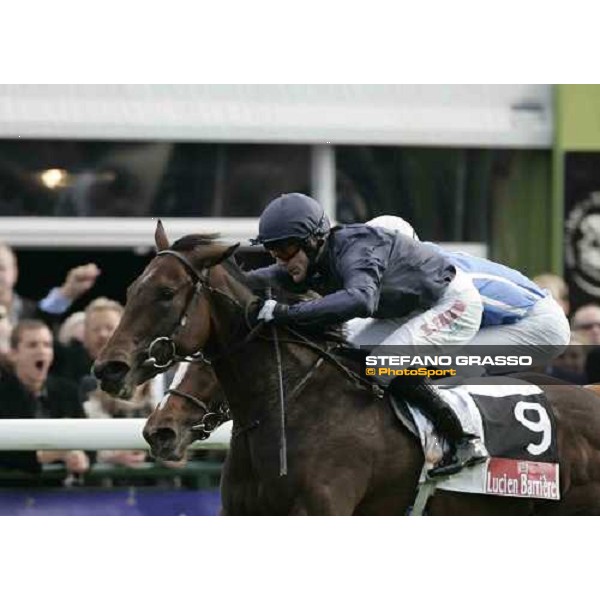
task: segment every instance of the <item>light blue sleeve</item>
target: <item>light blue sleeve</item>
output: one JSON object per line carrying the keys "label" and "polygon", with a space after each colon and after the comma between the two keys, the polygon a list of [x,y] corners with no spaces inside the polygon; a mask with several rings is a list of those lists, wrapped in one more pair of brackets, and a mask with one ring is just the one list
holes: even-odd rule
{"label": "light blue sleeve", "polygon": [[39,305],[40,309],[49,314],[61,314],[67,311],[73,302],[61,293],[60,288],[55,287],[48,293],[46,297],[41,300],[38,305]]}

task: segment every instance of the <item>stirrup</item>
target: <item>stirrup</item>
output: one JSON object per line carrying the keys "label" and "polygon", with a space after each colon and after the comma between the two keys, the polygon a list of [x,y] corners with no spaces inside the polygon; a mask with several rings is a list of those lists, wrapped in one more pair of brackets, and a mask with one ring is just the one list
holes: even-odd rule
{"label": "stirrup", "polygon": [[429,478],[446,477],[455,474],[459,472],[463,469],[464,465],[454,456],[453,458],[447,461],[442,460],[438,465],[432,468],[426,473]]}
{"label": "stirrup", "polygon": [[473,445],[474,438],[460,440],[454,452],[445,456],[439,464],[428,471],[427,475],[432,478],[436,477],[449,476],[460,472],[462,469],[486,462],[489,457],[487,453],[480,445]]}
{"label": "stirrup", "polygon": [[427,473],[428,477],[432,478],[449,476],[459,472],[465,468],[474,466],[482,463],[486,461],[488,457],[480,456],[474,456],[464,461],[459,461],[455,456],[451,462],[446,462],[430,469]]}

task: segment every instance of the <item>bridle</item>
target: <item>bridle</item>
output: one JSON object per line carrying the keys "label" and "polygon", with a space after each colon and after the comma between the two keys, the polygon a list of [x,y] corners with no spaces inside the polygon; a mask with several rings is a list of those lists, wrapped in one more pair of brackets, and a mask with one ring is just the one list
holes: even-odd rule
{"label": "bridle", "polygon": [[[244,307],[240,302],[230,295],[223,291],[213,287],[209,283],[209,267],[205,267],[199,272],[189,260],[181,253],[171,249],[167,249],[158,252],[156,256],[170,255],[177,259],[192,279],[193,287],[176,326],[169,336],[161,336],[154,339],[145,351],[148,358],[143,362],[143,366],[149,366],[162,371],[179,362],[203,363],[209,365],[219,358],[232,353],[250,341],[262,327],[262,322],[254,326],[249,323],[249,314],[250,303]],[[243,314],[245,323],[249,331],[248,335],[239,343],[229,348],[225,353],[210,359],[200,350],[191,355],[178,355],[174,339],[179,330],[187,324],[188,314],[202,292],[206,292],[224,297],[231,303]],[[160,363],[161,357],[155,355],[160,350],[163,357]]]}
{"label": "bridle", "polygon": [[148,357],[144,362],[142,366],[149,366],[161,370],[166,370],[176,363],[181,362],[199,362],[210,365],[210,361],[206,358],[201,350],[191,355],[182,356],[178,354],[174,340],[177,333],[187,324],[189,311],[203,291],[207,289],[212,290],[208,282],[208,268],[204,268],[200,273],[185,256],[174,250],[167,249],[158,252],[156,256],[170,255],[176,258],[185,269],[192,279],[193,284],[192,293],[188,294],[188,298],[177,324],[169,336],[161,336],[154,339],[145,351]]}
{"label": "bridle", "polygon": [[[201,293],[205,291],[217,293],[225,296],[243,310],[243,308],[235,299],[221,291],[211,287],[209,283],[209,270],[206,266],[200,273],[189,260],[182,254],[174,250],[168,249],[157,252],[157,256],[170,255],[177,259],[192,279],[193,287],[178,321],[170,335],[157,337],[150,343],[146,352],[148,358],[143,362],[144,366],[151,366],[157,369],[164,370],[179,362],[200,363],[211,367],[211,362],[200,350],[191,355],[182,356],[178,354],[174,339],[179,331],[186,326],[189,312],[195,304]],[[204,414],[200,422],[191,428],[195,439],[201,440],[207,439],[218,426],[232,418],[228,404],[224,398],[213,407],[202,400],[192,395],[174,388],[169,388],[166,393],[180,397],[190,402],[202,410]],[[159,351],[163,362],[160,362],[160,357],[154,354]]]}
{"label": "bridle", "polygon": [[200,409],[204,411],[201,421],[190,428],[196,440],[204,440],[208,438],[213,431],[223,423],[232,419],[232,417],[225,398],[219,400],[214,408],[198,398],[192,395],[174,388],[169,388],[166,393],[179,397],[190,402]]}
{"label": "bridle", "polygon": [[[175,257],[184,267],[192,279],[193,285],[192,293],[188,295],[188,299],[176,326],[169,336],[162,336],[154,339],[150,344],[147,350],[148,358],[143,364],[160,369],[166,369],[178,362],[202,363],[207,366],[211,366],[211,361],[206,358],[201,350],[189,356],[182,356],[177,353],[174,339],[179,330],[187,324],[189,311],[203,291],[217,291],[208,284],[208,268],[204,268],[200,273],[185,256],[174,250],[167,249],[158,252],[157,256],[169,255]],[[214,408],[202,400],[193,395],[174,388],[168,388],[166,393],[179,397],[192,403],[204,412],[201,421],[190,428],[196,440],[206,440],[216,428],[232,418],[229,407],[225,399],[221,399]],[[152,353],[162,346],[167,349],[168,357],[163,363],[159,363],[157,358]]]}

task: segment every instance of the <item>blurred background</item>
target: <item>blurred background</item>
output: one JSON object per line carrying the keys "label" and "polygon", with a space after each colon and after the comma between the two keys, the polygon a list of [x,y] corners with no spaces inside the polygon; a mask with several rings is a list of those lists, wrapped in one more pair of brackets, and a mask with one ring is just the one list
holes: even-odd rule
{"label": "blurred background", "polygon": [[457,243],[531,273],[561,267],[552,254],[560,240],[553,237],[553,220],[561,217],[553,191],[553,156],[558,119],[566,117],[557,111],[556,94],[573,94],[572,86],[522,85],[2,85],[0,95],[0,238],[18,249],[23,271],[18,285],[25,294],[39,293],[67,265],[93,259],[111,271],[111,278],[98,283],[97,291],[122,299],[125,285],[144,262],[144,254],[152,240],[153,217],[162,216],[172,236],[191,231],[216,230],[244,241],[253,235],[257,218],[268,200],[288,189],[316,195],[338,222],[361,222],[381,214],[398,214],[411,222],[424,240]]}
{"label": "blurred background", "polygon": [[[11,247],[19,263],[15,293],[38,302],[74,268],[94,262],[100,272],[90,288],[81,291],[61,314],[60,323],[101,296],[123,304],[127,287],[152,256],[155,218],[162,217],[171,240],[191,232],[217,231],[244,244],[239,255],[247,268],[266,263],[265,255],[247,244],[257,229],[257,218],[268,201],[283,192],[296,191],[314,195],[338,223],[363,222],[381,214],[395,214],[411,222],[422,239],[442,243],[507,264],[530,277],[550,276],[547,285],[573,318],[578,308],[594,307],[593,317],[585,313],[575,345],[600,343],[600,229],[600,86],[588,85],[0,85],[0,241]],[[60,460],[50,462],[15,489],[12,471],[0,496],[0,514],[96,514],[108,509],[115,514],[214,514],[218,507],[217,481],[222,453],[212,451],[185,465],[166,467],[144,458],[144,476],[137,464],[107,461],[101,469],[95,456],[86,474],[66,472]],[[52,480],[65,496],[45,496],[30,485]],[[585,356],[575,351],[576,372],[583,376]],[[78,492],[77,503],[65,490],[65,477]],[[167,501],[153,505],[148,499],[162,490]],[[112,489],[112,504],[93,495]],[[183,490],[192,495],[170,496]],[[56,336],[59,323],[50,324]]]}

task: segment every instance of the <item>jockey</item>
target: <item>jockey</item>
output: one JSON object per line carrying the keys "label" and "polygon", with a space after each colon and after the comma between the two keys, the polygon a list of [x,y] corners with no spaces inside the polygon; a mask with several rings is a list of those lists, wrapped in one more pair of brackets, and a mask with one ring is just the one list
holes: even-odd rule
{"label": "jockey", "polygon": [[[519,272],[497,263],[461,252],[452,252],[440,249],[455,267],[471,278],[481,297],[483,305],[481,329],[469,344],[481,346],[503,346],[507,345],[526,346],[540,363],[545,363],[561,354],[569,343],[571,334],[569,323],[562,308],[552,296]],[[410,224],[400,217],[386,215],[370,220],[367,225],[395,230],[418,240],[418,236]]]}
{"label": "jockey", "polygon": [[[284,324],[315,325],[331,325],[359,317],[366,321],[360,332],[372,345],[423,346],[463,345],[469,343],[479,330],[483,308],[480,296],[470,279],[455,268],[439,248],[420,242],[398,232],[359,224],[331,228],[322,206],[314,199],[300,193],[289,193],[274,199],[262,213],[259,224],[259,235],[252,243],[263,245],[277,261],[276,265],[248,272],[249,279],[265,286],[275,284],[288,289],[303,285],[318,292],[324,297],[290,306],[271,300],[265,300],[257,319]],[[459,418],[424,380],[407,388],[407,378],[378,377],[395,397],[409,398],[431,421],[448,442],[449,451],[440,464],[430,471],[431,476],[451,473],[486,460],[487,455],[475,436],[464,431]],[[385,353],[384,348],[373,350]]]}

